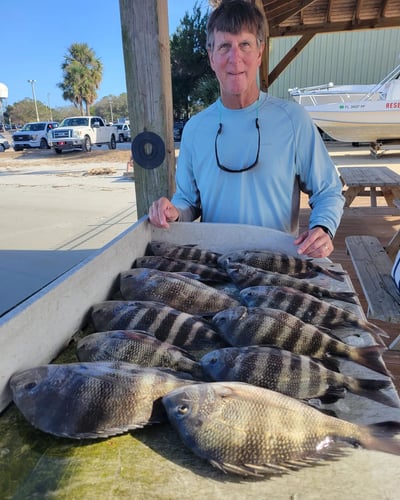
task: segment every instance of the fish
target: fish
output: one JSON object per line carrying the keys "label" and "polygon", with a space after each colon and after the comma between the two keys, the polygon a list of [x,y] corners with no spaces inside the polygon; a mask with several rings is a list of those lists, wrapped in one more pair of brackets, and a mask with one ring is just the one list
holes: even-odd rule
{"label": "fish", "polygon": [[224,344],[220,336],[210,323],[200,317],[195,316],[154,301],[127,301],[111,300],[97,303],[92,306],[90,312],[90,320],[95,331],[124,330],[141,330],[153,335],[159,340],[186,349],[195,351],[207,349],[212,346]]}
{"label": "fish", "polygon": [[356,293],[347,291],[333,291],[327,288],[313,284],[305,280],[296,278],[285,274],[263,270],[244,264],[232,262],[226,265],[226,269],[233,282],[241,289],[253,286],[283,286],[290,287],[295,289],[312,295],[318,298],[328,298],[347,302],[357,304],[357,300],[355,299]]}
{"label": "fish", "polygon": [[294,315],[303,321],[321,327],[332,328],[344,326],[351,326],[369,332],[378,342],[383,343],[380,337],[388,337],[388,334],[382,329],[370,322],[359,318],[356,314],[319,299],[311,295],[289,287],[271,286],[257,286],[243,289],[240,293],[240,300],[246,305],[251,307],[256,306],[274,308],[282,310]]}
{"label": "fish", "polygon": [[135,364],[146,367],[163,367],[170,368],[177,371],[186,372],[197,378],[203,378],[203,373],[200,364],[186,351],[169,343],[160,341],[146,332],[138,330],[116,330],[110,331],[97,332],[86,336],[79,340],[76,347],[77,356],[80,362],[101,361],[121,361]]}
{"label": "fish", "polygon": [[198,245],[192,244],[178,245],[161,241],[151,241],[148,245],[147,253],[155,255],[160,255],[166,257],[197,261],[204,264],[209,264],[218,265],[218,259],[221,255],[221,253],[211,251],[211,250],[200,247]]}
{"label": "fish", "polygon": [[308,400],[314,398],[319,398],[330,402],[345,396],[345,389],[353,393],[395,408],[399,408],[399,403],[379,391],[388,388],[391,384],[390,380],[364,379],[347,376],[337,371],[328,369],[308,356],[294,354],[286,350],[269,346],[251,346],[249,347],[230,347],[218,349],[205,354],[200,361],[204,375],[212,381],[233,381],[244,382],[276,391],[298,399]]}
{"label": "fish", "polygon": [[166,420],[165,412],[160,398],[176,387],[195,383],[176,372],[173,374],[162,368],[141,368],[128,363],[102,361],[98,362],[55,364],[44,365],[17,372],[10,377],[10,386],[14,402],[27,421],[37,429],[56,436],[77,439],[105,438]]}
{"label": "fish", "polygon": [[225,293],[197,280],[175,273],[153,269],[139,268],[128,270],[120,273],[120,291],[123,299],[128,300],[148,300],[161,302],[169,306],[190,314],[203,315],[211,316],[217,312],[231,306],[240,304],[239,302]]}
{"label": "fish", "polygon": [[345,271],[341,271],[330,269],[319,264],[308,258],[302,258],[278,252],[274,252],[267,250],[242,250],[225,253],[218,260],[218,264],[224,266],[225,262],[233,263],[231,262],[243,263],[251,266],[269,271],[292,275],[301,278],[311,278],[321,273],[340,281],[344,281],[344,275],[349,274]]}
{"label": "fish", "polygon": [[225,270],[207,264],[203,264],[198,262],[161,256],[144,256],[136,259],[133,267],[158,269],[164,271],[186,273],[191,273],[198,276],[200,281],[205,282],[218,283],[230,281],[230,278]]}
{"label": "fish", "polygon": [[315,326],[305,322],[293,315],[285,311],[267,307],[250,307],[240,306],[217,313],[211,321],[224,340],[233,347],[244,347],[254,345],[266,345],[278,347],[296,354],[308,356],[325,362],[330,360],[332,356],[348,359],[379,373],[386,375],[390,374],[382,359],[383,346],[376,345],[358,347],[347,344]]}
{"label": "fish", "polygon": [[224,472],[247,476],[260,476],[285,473],[318,463],[324,460],[335,460],[346,452],[348,445],[392,454],[400,456],[400,441],[396,440],[386,428],[377,430],[376,426],[362,426],[337,418],[325,414],[303,402],[271,390],[240,382],[209,382],[175,389],[162,398],[170,422],[177,432],[184,444],[196,455]]}

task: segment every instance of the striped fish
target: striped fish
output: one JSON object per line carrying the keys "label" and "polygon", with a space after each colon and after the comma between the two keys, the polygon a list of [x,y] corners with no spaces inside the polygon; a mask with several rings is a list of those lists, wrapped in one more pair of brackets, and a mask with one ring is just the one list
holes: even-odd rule
{"label": "striped fish", "polygon": [[156,338],[145,332],[140,330],[118,330],[112,331],[97,332],[86,336],[79,341],[76,349],[78,359],[83,362],[94,361],[120,361],[132,363],[144,367],[161,367],[170,368],[177,371],[187,372],[198,378],[202,378],[203,375],[201,367],[197,361],[186,351],[169,343],[160,341]]}
{"label": "striped fish", "polygon": [[268,345],[278,347],[296,354],[305,355],[325,361],[330,359],[330,355],[348,359],[388,376],[388,371],[382,360],[381,355],[383,348],[377,345],[362,347],[355,347],[345,343],[312,325],[307,323],[287,312],[273,308],[265,307],[246,308],[245,305],[221,311],[213,317],[213,324],[224,340],[232,346],[241,347],[255,345]]}
{"label": "striped fish", "polygon": [[226,269],[233,282],[241,289],[254,286],[260,286],[269,285],[290,287],[312,295],[318,298],[328,298],[353,303],[357,303],[355,297],[356,293],[345,291],[333,291],[323,287],[316,285],[304,280],[285,274],[263,270],[244,264],[232,262],[226,265]]}
{"label": "striped fish", "polygon": [[391,380],[361,379],[353,378],[331,370],[307,356],[299,355],[275,347],[265,346],[238,347],[217,349],[206,354],[201,358],[200,362],[204,372],[212,381],[235,381],[244,382],[276,391],[298,399],[322,398],[326,402],[345,396],[345,389],[351,392],[389,406],[397,408],[399,404],[379,390],[389,388]]}
{"label": "striped fish", "polygon": [[173,245],[175,244],[159,241],[153,241],[148,244],[148,253],[150,254],[163,256],[173,258],[196,261],[206,264],[218,265],[218,259],[222,254],[205,249],[193,244],[179,245]]}
{"label": "striped fish", "polygon": [[190,350],[200,350],[209,348],[217,344],[221,345],[221,337],[209,323],[202,319],[175,309],[160,303],[149,301],[103,301],[92,306],[90,314],[95,331],[124,330],[142,330],[153,335],[159,340]]}
{"label": "striped fish", "polygon": [[370,333],[382,344],[381,336],[388,337],[388,334],[384,330],[369,322],[361,319],[356,314],[335,306],[303,292],[294,289],[290,287],[268,286],[257,286],[243,289],[240,293],[241,301],[245,304],[251,307],[257,306],[264,307],[269,307],[282,310],[294,315],[303,321],[320,327],[333,328],[343,326],[350,326],[361,329]]}
{"label": "striped fish", "polygon": [[344,281],[343,275],[348,274],[344,271],[338,271],[324,267],[316,263],[311,259],[307,259],[289,255],[282,253],[265,250],[243,250],[224,254],[218,259],[219,264],[223,266],[226,261],[230,263],[234,262],[243,263],[255,267],[269,271],[292,275],[301,278],[310,278],[315,277],[319,272],[332,278],[340,281]]}
{"label": "striped fish", "polygon": [[239,302],[227,295],[227,294],[199,281],[177,273],[162,271],[156,269],[136,268],[129,271],[122,272],[120,275],[120,289],[122,297],[126,300],[145,300],[161,302],[169,306],[190,314],[207,315],[212,315],[221,310],[239,304]]}
{"label": "striped fish", "polygon": [[182,259],[177,259],[169,257],[159,256],[143,256],[145,257],[140,257],[135,260],[134,267],[141,268],[148,268],[171,272],[191,273],[199,277],[200,281],[214,283],[231,281],[226,271],[211,265],[203,264],[199,262]]}

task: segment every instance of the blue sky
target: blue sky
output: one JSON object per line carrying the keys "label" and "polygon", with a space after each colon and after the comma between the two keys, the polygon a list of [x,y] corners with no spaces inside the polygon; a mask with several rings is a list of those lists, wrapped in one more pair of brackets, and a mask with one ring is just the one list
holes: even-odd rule
{"label": "blue sky", "polygon": [[[63,2],[52,0],[40,0],[36,2],[29,0],[1,0],[1,30],[2,60],[0,68],[0,82],[8,87],[9,96],[5,104],[12,104],[25,98],[32,98],[32,88],[29,79],[36,80],[35,85],[36,98],[52,108],[71,104],[62,99],[61,90],[56,86],[62,79],[61,65],[71,43],[87,43],[103,63],[103,80],[98,93],[98,99],[111,94],[118,95],[126,90],[120,23],[119,0],[70,0]],[[169,27],[171,35],[175,31],[186,12],[192,13],[196,0],[168,0]],[[207,7],[209,3],[205,0],[198,0],[199,4]]]}

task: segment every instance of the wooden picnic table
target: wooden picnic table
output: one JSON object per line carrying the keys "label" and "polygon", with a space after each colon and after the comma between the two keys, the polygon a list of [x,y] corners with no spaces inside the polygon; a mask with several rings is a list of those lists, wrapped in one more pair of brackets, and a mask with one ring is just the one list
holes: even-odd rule
{"label": "wooden picnic table", "polygon": [[349,207],[357,196],[370,195],[370,207],[377,207],[376,198],[379,195],[383,195],[388,206],[395,206],[392,200],[400,198],[400,175],[389,168],[384,166],[378,167],[373,167],[366,166],[362,167],[340,167],[338,168],[343,184],[346,188],[344,192],[345,202],[345,207]]}

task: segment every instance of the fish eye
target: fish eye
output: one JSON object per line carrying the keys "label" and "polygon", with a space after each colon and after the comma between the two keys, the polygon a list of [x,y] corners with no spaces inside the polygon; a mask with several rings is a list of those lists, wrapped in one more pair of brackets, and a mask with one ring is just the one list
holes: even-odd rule
{"label": "fish eye", "polygon": [[35,383],[37,382],[31,382],[27,383],[24,387],[24,388],[26,391],[30,391],[35,388],[37,384]]}
{"label": "fish eye", "polygon": [[177,411],[180,415],[184,415],[189,411],[189,407],[186,405],[184,404],[177,407]]}
{"label": "fish eye", "polygon": [[214,356],[210,357],[210,363],[213,364],[217,363],[218,359],[217,360],[217,356]]}

